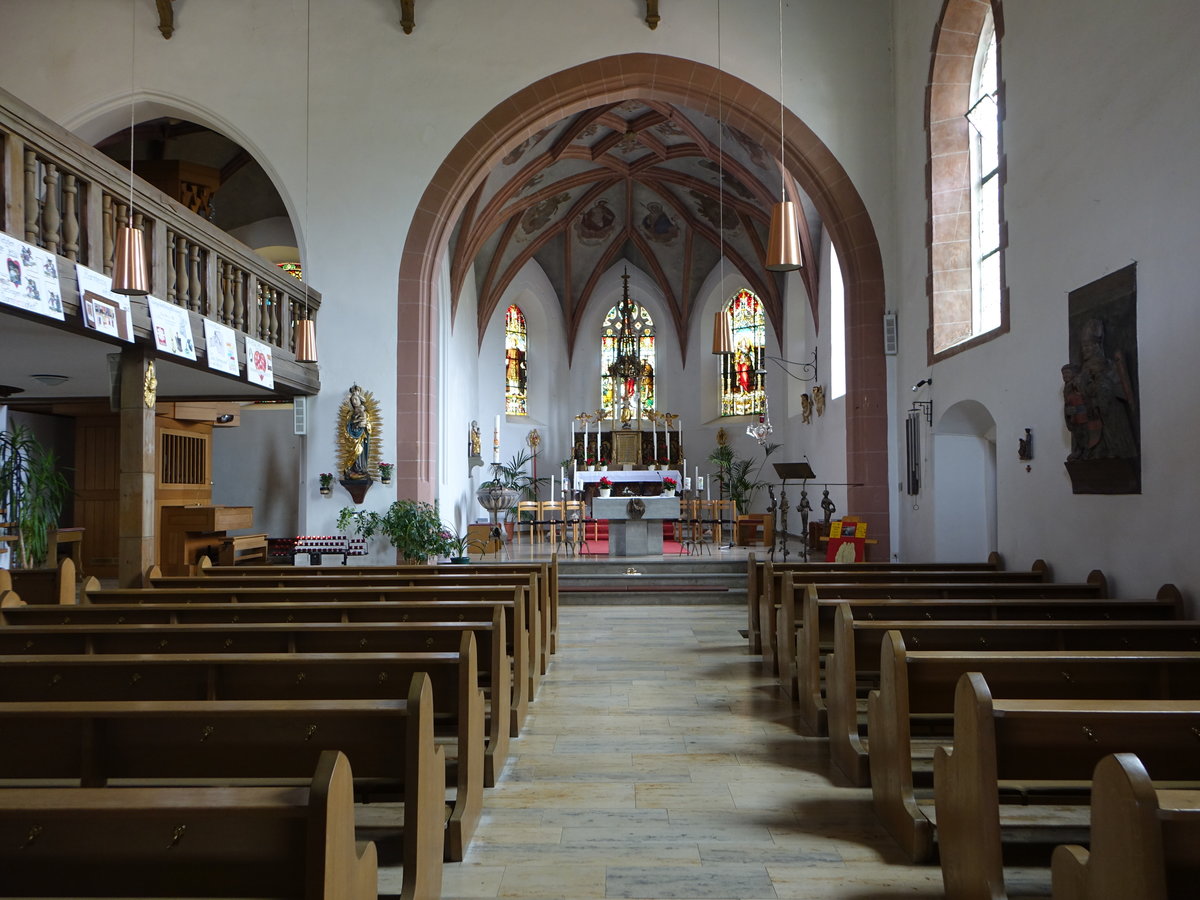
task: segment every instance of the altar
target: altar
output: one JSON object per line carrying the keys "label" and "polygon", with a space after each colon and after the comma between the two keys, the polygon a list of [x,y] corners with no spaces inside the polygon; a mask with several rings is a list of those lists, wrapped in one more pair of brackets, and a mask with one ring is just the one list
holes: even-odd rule
{"label": "altar", "polygon": [[681,489],[683,484],[681,473],[677,470],[647,470],[643,469],[623,470],[594,471],[576,471],[574,485],[574,490],[585,490],[587,485],[597,483],[602,478],[608,478],[613,484],[613,493],[619,493],[626,487],[633,487],[635,493],[640,493],[636,487],[640,485],[661,486],[662,478],[669,477],[675,480],[677,488]]}
{"label": "altar", "polygon": [[[661,555],[663,548],[663,520],[679,519],[680,513],[680,502],[678,497],[598,497],[593,500],[593,518],[608,519],[609,557]],[[630,502],[635,499],[644,505],[644,512],[639,518],[631,514]]]}

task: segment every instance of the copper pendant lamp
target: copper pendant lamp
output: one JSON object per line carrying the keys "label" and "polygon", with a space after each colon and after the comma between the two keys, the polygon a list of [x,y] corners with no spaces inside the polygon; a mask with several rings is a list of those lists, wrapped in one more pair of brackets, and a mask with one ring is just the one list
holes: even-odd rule
{"label": "copper pendant lamp", "polygon": [[136,0],[131,5],[131,96],[130,119],[129,198],[126,221],[121,225],[116,236],[112,274],[112,290],[120,295],[143,296],[151,291],[147,251],[143,231],[134,227],[134,208],[133,204],[134,184],[134,136],[136,103],[132,93],[135,85],[134,64],[136,57]]}
{"label": "copper pendant lamp", "polygon": [[[295,322],[294,335],[294,354],[297,362],[306,363],[318,363],[316,340],[315,321],[310,318],[308,300],[307,266],[302,270],[304,287],[304,317]],[[308,221],[310,195],[309,191],[310,99],[311,43],[311,0],[306,6],[307,27],[306,32],[306,79],[305,126],[306,130],[305,143],[305,238],[307,242],[309,236]]]}
{"label": "copper pendant lamp", "polygon": [[780,48],[779,52],[780,114],[780,168],[781,182],[780,201],[773,206],[769,233],[765,267],[770,271],[784,272],[796,270],[802,267],[802,260],[795,203],[786,199],[786,184],[787,172],[784,159],[783,46],[784,42],[783,21],[783,3],[779,1],[779,32]]}
{"label": "copper pendant lamp", "polygon": [[728,314],[724,309],[716,311],[714,318],[712,352],[716,355],[732,354],[734,350]]}

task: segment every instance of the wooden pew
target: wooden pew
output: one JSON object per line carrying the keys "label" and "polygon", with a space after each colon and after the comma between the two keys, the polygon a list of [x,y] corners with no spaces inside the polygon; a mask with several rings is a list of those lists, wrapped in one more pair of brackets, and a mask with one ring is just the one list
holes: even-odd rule
{"label": "wooden pew", "polygon": [[[535,575],[441,575],[425,572],[418,575],[391,575],[368,578],[342,577],[323,579],[317,576],[309,576],[302,579],[271,578],[261,581],[250,575],[238,577],[224,584],[214,576],[211,582],[191,577],[173,587],[159,586],[144,588],[95,590],[87,585],[81,592],[81,602],[100,603],[193,602],[255,602],[270,601],[291,602],[322,600],[402,599],[406,590],[426,590],[428,598],[469,596],[468,591],[511,586],[515,590],[520,590],[525,606],[524,618],[529,637],[528,694],[535,697],[547,654],[544,627],[544,613],[538,600],[540,589]],[[168,580],[154,578],[155,585],[165,585]]]}
{"label": "wooden pew", "polygon": [[[793,634],[800,614],[798,605],[809,588],[818,587],[828,596],[835,596],[840,590],[860,589],[858,596],[888,597],[991,596],[990,590],[1012,587],[1026,588],[1030,585],[1044,585],[1048,583],[1049,568],[1039,559],[1030,570],[937,570],[921,569],[896,572],[859,573],[856,566],[854,572],[802,573],[791,572],[790,588],[786,576],[763,601],[762,617],[764,666],[781,676],[781,685],[788,697],[795,688],[794,677],[783,677],[789,636]],[[932,591],[918,592],[915,585],[937,586]],[[865,593],[869,587],[875,593]]]}
{"label": "wooden pew", "polygon": [[[1118,752],[1136,753],[1158,779],[1193,780],[1197,775],[1196,736],[1200,729],[1200,700],[993,700],[983,674],[971,672],[962,675],[955,692],[953,750],[936,747],[934,760],[935,804],[943,882],[948,900],[1006,897],[1001,851],[1002,831],[999,781],[1089,782],[1096,765],[1107,754]],[[1081,816],[1072,819],[1064,806],[1052,811],[1041,806],[1037,822],[1024,818],[1025,830],[1051,838],[1074,825],[1087,826],[1086,806],[1080,806]],[[1048,823],[1047,812],[1063,812]]]}
{"label": "wooden pew", "polygon": [[549,653],[556,652],[558,621],[558,567],[557,554],[552,554],[550,561],[528,562],[496,562],[492,563],[374,566],[311,566],[279,565],[257,566],[251,571],[236,567],[214,566],[207,557],[201,557],[196,571],[198,575],[235,577],[241,575],[260,577],[269,575],[299,577],[310,575],[374,576],[392,574],[447,574],[451,575],[474,574],[504,574],[537,575],[540,585],[540,608],[547,611],[547,628],[543,629],[549,639]]}
{"label": "wooden pew", "polygon": [[[513,708],[520,711],[523,723],[528,700],[535,695],[540,679],[536,663],[541,641],[538,615],[535,609],[531,620],[530,588],[505,584],[443,585],[418,583],[409,585],[286,587],[258,587],[195,589],[155,588],[94,590],[85,585],[82,595],[83,603],[96,605],[163,604],[197,605],[236,604],[239,610],[249,605],[280,603],[292,606],[326,603],[388,603],[418,601],[428,604],[468,601],[489,605],[499,602],[513,602],[512,618],[514,633],[524,633],[526,666],[521,698],[514,697]],[[288,614],[298,618],[300,611],[292,608]]]}
{"label": "wooden pew", "polygon": [[508,756],[511,718],[511,661],[505,650],[505,610],[496,606],[491,622],[284,623],[190,624],[9,625],[0,628],[0,654],[71,654],[88,653],[145,654],[168,653],[373,653],[459,652],[463,633],[469,631],[475,635],[480,677],[488,701],[485,718],[484,787],[492,787]]}
{"label": "wooden pew", "polygon": [[[832,645],[834,612],[839,603],[847,602],[864,607],[862,618],[944,618],[969,619],[1022,618],[1119,618],[1136,619],[1179,618],[1182,613],[1181,602],[1154,600],[1123,600],[1104,603],[1104,614],[1093,612],[1082,614],[1078,610],[1105,598],[1106,591],[1101,575],[1097,582],[993,585],[951,585],[905,584],[882,586],[838,585],[807,585],[800,603],[801,615],[795,626],[791,657],[781,657],[781,679],[795,671],[797,697],[804,720],[819,736],[827,733],[825,702],[821,690],[822,649]],[[792,590],[790,579],[785,576],[785,590]]]}
{"label": "wooden pew", "polygon": [[[897,630],[905,647],[915,650],[999,651],[1003,650],[1200,650],[1200,622],[1167,620],[1157,621],[1091,620],[1085,607],[1071,610],[1080,620],[1039,620],[945,621],[859,620],[850,603],[837,604],[834,619],[833,652],[826,654],[822,674],[832,761],[857,786],[869,785],[868,756],[859,699],[866,696],[866,691],[878,687],[882,644],[888,631]],[[1096,601],[1095,614],[1104,614],[1106,601]]]}
{"label": "wooden pew", "polygon": [[454,795],[445,832],[446,859],[461,860],[478,824],[482,809],[483,771],[483,697],[477,686],[477,661],[473,634],[463,633],[459,653],[238,654],[137,655],[108,654],[0,656],[0,701],[42,702],[61,700],[192,700],[401,699],[416,672],[429,673],[435,700],[435,726],[455,747],[454,765],[447,765],[447,781],[453,781]]}
{"label": "wooden pew", "polygon": [[[847,581],[853,580],[854,573],[891,571],[902,572],[919,570],[936,571],[956,570],[963,571],[999,571],[1004,569],[1002,557],[994,550],[985,562],[955,563],[922,563],[884,562],[838,563],[821,561],[803,562],[775,562],[757,558],[753,552],[747,555],[747,599],[748,635],[750,642],[750,652],[757,655],[762,653],[762,640],[759,620],[764,591],[778,586],[778,577],[785,573],[822,572],[845,572]],[[769,585],[764,575],[768,563],[774,576]]]}
{"label": "wooden pew", "polygon": [[[308,787],[13,788],[0,791],[0,867],[6,896],[177,897],[183,884],[190,896],[221,897],[269,896],[335,900],[373,900],[377,895],[377,857],[374,844],[356,845],[351,771],[346,756],[333,750],[322,753]],[[439,858],[434,871],[404,869],[405,897],[422,900],[440,896],[441,871]]]}
{"label": "wooden pew", "polygon": [[266,533],[224,536],[220,541],[218,552],[220,562],[223,566],[254,565],[262,565],[266,563],[268,546]]}
{"label": "wooden pew", "polygon": [[70,556],[63,558],[56,567],[51,567],[32,569],[5,570],[5,579],[10,585],[9,589],[14,591],[27,603],[41,605],[52,605],[73,604],[77,602],[76,566]]}
{"label": "wooden pew", "polygon": [[[951,719],[957,682],[966,671],[982,671],[998,696],[1065,699],[1114,698],[1200,699],[1200,655],[1195,651],[907,651],[898,632],[890,632],[881,647],[881,686],[868,697],[871,784],[875,809],[885,828],[915,862],[929,861],[933,852],[933,815],[929,804],[920,802],[915,790],[916,759],[927,759],[935,746],[948,746],[953,738]],[[924,730],[915,752],[911,724],[920,721]]]}
{"label": "wooden pew", "polygon": [[[24,779],[70,779],[99,798],[112,793],[102,809],[145,795],[156,806],[181,780],[206,782],[190,788],[218,810],[228,802],[206,781],[254,780],[254,792],[285,785],[317,764],[318,774],[337,758],[337,826],[347,830],[330,849],[333,878],[354,876],[354,818],[352,768],[357,780],[383,779],[404,799],[402,897],[438,898],[442,881],[445,757],[434,741],[432,688],[425,673],[417,673],[410,684],[406,701],[131,701],[0,703],[0,719],[6,738],[0,745],[0,766],[7,786],[0,791],[0,809],[18,809],[7,804]],[[373,852],[370,869],[353,878],[367,893],[346,893],[347,883],[334,896],[376,897]],[[306,870],[301,856],[279,884],[289,884]],[[74,789],[55,787],[42,799],[56,805]],[[241,841],[258,841],[221,816],[219,826],[231,828]],[[109,894],[128,897],[141,888],[112,885]],[[128,860],[129,847],[106,848],[114,860]],[[210,858],[208,865],[236,870],[232,859]],[[180,881],[158,889],[157,895],[178,896]],[[239,884],[232,896],[258,893],[251,884]],[[132,879],[141,887],[142,864]],[[191,821],[184,839],[195,839]],[[7,860],[0,863],[9,886]],[[179,820],[166,824],[169,836]],[[201,848],[180,844],[197,855]],[[120,779],[122,787],[102,787]],[[268,895],[279,895],[273,883]],[[95,847],[89,835],[84,846]],[[90,887],[84,895],[99,895]]]}
{"label": "wooden pew", "polygon": [[[0,630],[8,626],[127,624],[225,624],[231,626],[256,623],[415,623],[444,621],[488,623],[492,619],[495,607],[503,607],[506,617],[506,650],[512,661],[509,736],[517,737],[528,714],[527,678],[529,642],[524,627],[524,606],[509,593],[509,600],[497,599],[487,603],[476,600],[397,600],[384,602],[308,601],[295,605],[277,602],[231,604],[226,602],[185,604],[79,605],[62,608],[23,606],[18,599],[12,605],[0,607]],[[501,588],[496,596],[505,596]]]}
{"label": "wooden pew", "polygon": [[1165,900],[1194,897],[1200,877],[1200,791],[1156,788],[1136,754],[1120,753],[1103,758],[1097,765],[1093,777],[1090,817],[1090,851],[1078,845],[1057,846],[1052,857],[1053,900]]}

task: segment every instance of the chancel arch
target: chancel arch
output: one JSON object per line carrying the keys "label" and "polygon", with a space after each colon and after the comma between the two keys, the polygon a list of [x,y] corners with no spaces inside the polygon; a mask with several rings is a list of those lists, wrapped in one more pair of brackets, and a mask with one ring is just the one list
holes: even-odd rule
{"label": "chancel arch", "polygon": [[[398,421],[406,421],[405,456],[398,460],[399,488],[411,496],[432,498],[436,483],[435,370],[426,363],[436,354],[434,321],[439,272],[455,227],[489,173],[518,145],[565,117],[607,103],[635,100],[673,103],[714,115],[720,108],[725,123],[764,147],[779,144],[780,114],[778,99],[729,74],[699,62],[658,55],[634,53],[587,62],[547,77],[514,94],[475,124],[437,170],[413,217],[401,262],[398,296],[399,316],[420,326],[397,337]],[[834,155],[805,123],[785,110],[782,138],[784,166],[809,198],[844,259],[848,328],[854,336],[848,356],[848,389],[852,397],[847,418],[847,480],[859,486],[850,488],[848,502],[867,519],[873,532],[888,547],[887,423],[885,370],[882,365],[883,267],[874,227],[859,194]],[[675,309],[677,331],[686,333],[693,311]],[[737,105],[719,102],[736,95]]]}

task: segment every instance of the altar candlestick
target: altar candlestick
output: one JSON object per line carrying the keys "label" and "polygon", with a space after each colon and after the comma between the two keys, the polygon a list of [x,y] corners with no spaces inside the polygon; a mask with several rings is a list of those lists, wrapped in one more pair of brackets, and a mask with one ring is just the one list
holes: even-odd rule
{"label": "altar candlestick", "polygon": [[499,430],[500,422],[500,417],[498,413],[495,417],[493,444],[493,454],[495,463],[500,463],[500,434]]}
{"label": "altar candlestick", "polygon": [[706,480],[705,488],[706,494],[706,500],[711,500],[711,480]]}

